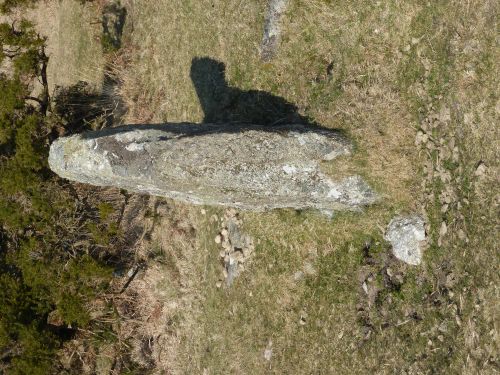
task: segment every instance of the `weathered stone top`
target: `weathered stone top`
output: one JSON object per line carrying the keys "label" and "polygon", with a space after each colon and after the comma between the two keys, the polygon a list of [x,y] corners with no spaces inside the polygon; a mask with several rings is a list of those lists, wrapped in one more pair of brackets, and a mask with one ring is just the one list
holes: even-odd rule
{"label": "weathered stone top", "polygon": [[425,224],[424,220],[421,216],[415,214],[404,216],[398,216],[392,219],[388,226],[387,230],[384,238],[392,244],[392,250],[395,257],[411,265],[418,265],[422,262],[423,248],[426,239]]}
{"label": "weathered stone top", "polygon": [[75,135],[58,139],[50,146],[49,167],[60,176],[75,181],[102,186],[113,186],[137,192],[167,197],[196,204],[221,205],[250,210],[262,210],[287,207],[296,209],[313,208],[322,210],[357,209],[375,201],[376,195],[359,176],[352,176],[339,181],[334,181],[321,172],[319,167],[320,161],[329,161],[341,155],[349,155],[352,151],[352,145],[345,137],[334,131],[297,125],[269,127],[255,125],[215,124],[166,124],[162,125],[132,125]]}

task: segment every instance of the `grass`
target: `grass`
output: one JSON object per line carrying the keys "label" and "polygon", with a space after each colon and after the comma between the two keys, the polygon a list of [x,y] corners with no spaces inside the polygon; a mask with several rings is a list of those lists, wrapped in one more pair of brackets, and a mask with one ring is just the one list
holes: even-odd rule
{"label": "grass", "polygon": [[[222,216],[220,209],[208,208],[205,217],[195,207],[178,209],[197,223],[196,247],[164,237],[165,271],[173,279],[156,286],[174,299],[188,292],[195,297],[189,308],[175,314],[174,332],[161,365],[177,373],[288,374],[327,374],[331,373],[486,374],[498,372],[498,233],[498,90],[498,49],[494,47],[498,5],[493,1],[450,1],[432,2],[388,0],[370,3],[359,1],[292,0],[283,21],[282,41],[276,58],[267,64],[260,61],[258,51],[267,1],[222,1],[167,0],[155,1],[124,1],[128,11],[125,53],[128,63],[121,72],[122,92],[129,107],[129,122],[182,121],[201,122],[204,114],[189,74],[193,57],[207,56],[225,63],[227,83],[242,90],[264,90],[297,105],[300,113],[327,127],[341,129],[352,137],[358,148],[353,158],[323,165],[325,172],[337,176],[361,173],[379,192],[384,199],[361,213],[341,213],[330,220],[312,212],[279,211],[243,214],[245,229],[258,241],[254,258],[230,290],[215,287],[220,276],[219,249],[213,240],[220,228],[209,219],[213,213]],[[427,216],[430,243],[420,267],[409,267],[393,259],[381,233],[395,213],[418,211]],[[72,46],[62,76],[69,77],[99,63],[77,59],[93,49],[89,31],[77,30],[69,20],[60,22],[59,43]],[[415,146],[416,131],[427,131],[437,142]],[[480,161],[489,168],[481,179],[474,174]],[[313,268],[299,281],[293,276],[308,264]],[[443,212],[443,193],[451,196],[449,207]],[[444,220],[449,232],[440,239],[439,231]],[[273,349],[271,361],[264,360],[265,348]],[[172,285],[179,285],[178,293],[171,292]],[[362,291],[364,280],[370,293]]]}
{"label": "grass", "polygon": [[98,5],[91,3],[84,4],[75,0],[62,0],[58,2],[54,1],[41,3],[29,14],[34,20],[40,33],[47,37],[47,52],[53,63],[49,63],[48,72],[48,77],[51,93],[56,86],[70,86],[82,81],[87,82],[98,91],[101,87],[104,77],[105,59],[100,42],[101,34],[100,26],[101,20]]}

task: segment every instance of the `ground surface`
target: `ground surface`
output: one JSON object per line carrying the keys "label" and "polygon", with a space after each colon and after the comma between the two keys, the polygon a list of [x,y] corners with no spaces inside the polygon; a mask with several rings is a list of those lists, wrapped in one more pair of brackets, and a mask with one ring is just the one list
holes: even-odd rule
{"label": "ground surface", "polygon": [[[157,200],[139,203],[135,218],[147,233],[137,245],[136,257],[149,260],[129,287],[130,309],[122,312],[123,334],[137,362],[157,373],[244,374],[365,374],[493,374],[499,372],[498,214],[499,86],[497,30],[499,5],[494,1],[447,1],[424,3],[420,1],[348,1],[292,0],[284,16],[280,47],[274,59],[264,64],[258,56],[267,1],[125,0],[127,14],[122,50],[107,57],[121,84],[121,93],[128,108],[125,122],[136,123],[217,120],[283,121],[300,118],[331,128],[342,129],[356,141],[357,152],[353,162],[342,160],[323,165],[326,173],[361,173],[383,196],[381,203],[360,213],[336,215],[332,220],[313,212],[275,211],[267,213],[241,213],[244,230],[255,238],[256,251],[230,289],[221,285],[220,245],[214,242],[224,213],[221,209],[193,207]],[[48,35],[53,84],[73,84],[82,79],[100,87],[105,61],[98,38],[99,3],[83,6],[70,0],[50,5],[51,16],[38,22]],[[429,243],[421,266],[411,267],[393,259],[382,232],[394,214],[417,211],[426,217]],[[110,373],[101,360],[100,373]]]}

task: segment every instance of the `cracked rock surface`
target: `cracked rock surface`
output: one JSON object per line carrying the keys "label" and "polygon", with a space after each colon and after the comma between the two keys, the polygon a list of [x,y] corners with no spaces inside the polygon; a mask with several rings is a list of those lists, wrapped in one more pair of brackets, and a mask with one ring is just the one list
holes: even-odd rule
{"label": "cracked rock surface", "polygon": [[101,186],[112,186],[136,192],[171,198],[189,203],[225,206],[248,210],[260,211],[277,208],[332,210],[357,210],[376,201],[376,194],[361,177],[356,175],[341,179],[332,178],[320,171],[320,163],[332,160],[339,156],[351,154],[353,146],[345,137],[334,131],[297,125],[285,125],[277,127],[268,127],[255,125],[213,124],[165,124],[161,125],[131,125],[59,138],[51,145],[49,157],[50,168],[61,177],[78,182]]}
{"label": "cracked rock surface", "polygon": [[396,217],[390,222],[385,235],[385,239],[391,243],[394,256],[398,259],[403,261],[411,265],[420,265],[422,258],[422,248],[426,237],[424,220],[418,215],[403,216]]}

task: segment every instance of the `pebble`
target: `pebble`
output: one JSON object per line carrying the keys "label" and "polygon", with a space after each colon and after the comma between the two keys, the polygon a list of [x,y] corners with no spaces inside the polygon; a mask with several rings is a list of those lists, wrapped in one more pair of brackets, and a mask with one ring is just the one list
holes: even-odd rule
{"label": "pebble", "polygon": [[265,350],[264,351],[264,358],[268,361],[270,361],[271,360],[273,351],[272,350],[272,341],[270,340]]}
{"label": "pebble", "polygon": [[362,287],[365,293],[368,295],[368,287],[366,283],[367,282],[363,282]]}
{"label": "pebble", "polygon": [[443,221],[441,224],[439,236],[440,235],[441,237],[446,235],[447,233],[447,226],[446,222]]}
{"label": "pebble", "polygon": [[480,162],[474,174],[478,177],[483,177],[486,173],[487,169],[486,165],[482,162]]}
{"label": "pebble", "polygon": [[295,281],[299,281],[303,279],[304,275],[305,274],[301,271],[296,271],[298,272],[295,272],[293,277]]}

